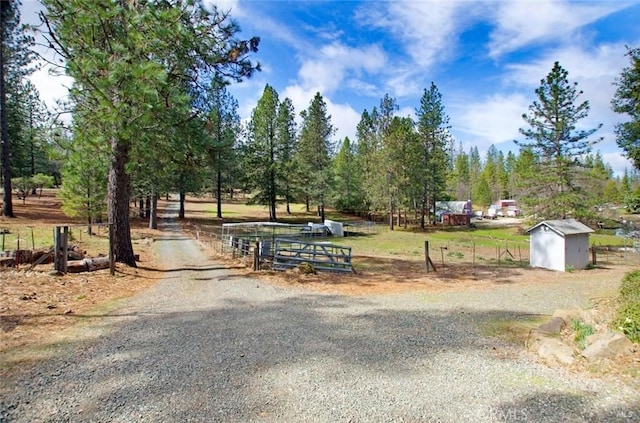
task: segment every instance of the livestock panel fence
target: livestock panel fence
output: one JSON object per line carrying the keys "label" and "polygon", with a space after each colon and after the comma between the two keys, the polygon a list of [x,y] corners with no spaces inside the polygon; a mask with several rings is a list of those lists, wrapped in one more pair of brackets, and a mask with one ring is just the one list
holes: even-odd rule
{"label": "livestock panel fence", "polygon": [[276,239],[273,260],[273,268],[276,270],[286,270],[295,268],[304,263],[310,263],[315,270],[337,272],[352,272],[352,265],[351,248],[324,242],[318,243],[304,240]]}

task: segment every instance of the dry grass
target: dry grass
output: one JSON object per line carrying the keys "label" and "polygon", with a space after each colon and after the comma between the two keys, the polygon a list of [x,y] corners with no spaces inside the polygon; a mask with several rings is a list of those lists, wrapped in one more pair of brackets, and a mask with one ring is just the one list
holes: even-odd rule
{"label": "dry grass", "polygon": [[[160,232],[147,229],[145,221],[134,218],[131,222],[135,253],[140,254],[140,268],[132,268],[118,264],[116,277],[111,277],[107,270],[88,273],[51,276],[52,265],[38,266],[33,272],[25,269],[0,271],[0,368],[19,361],[15,356],[63,340],[79,322],[90,322],[103,315],[116,305],[118,300],[129,297],[149,287],[163,277],[163,267],[156,262],[147,239],[160,237]],[[401,257],[357,256],[353,257],[357,274],[328,274],[306,275],[295,272],[252,272],[249,267],[251,263],[220,256],[215,259],[228,264],[247,276],[255,276],[281,286],[300,287],[314,291],[347,295],[382,295],[406,292],[438,292],[460,290],[494,289],[506,284],[515,285],[566,283],[575,280],[620,279],[629,268],[622,266],[566,273],[535,269],[460,265],[440,267],[437,272],[426,273],[423,261]],[[50,234],[54,225],[62,223],[72,225],[81,223],[63,216],[60,210],[60,204],[52,191],[41,198],[29,197],[25,204],[14,202],[16,219],[0,218],[0,227],[15,232],[31,228],[35,231]],[[190,198],[186,205],[187,218],[183,226],[188,233],[193,233],[194,224],[218,225],[222,223],[211,211],[211,201]],[[232,219],[263,220],[268,217],[267,211],[236,204],[225,206],[225,213]],[[81,240],[78,235],[72,242],[92,255],[105,252],[106,242],[103,236],[88,238],[85,233]],[[296,219],[307,222],[311,217],[302,210],[296,210]],[[632,356],[624,369],[639,369]],[[607,368],[600,371],[614,373],[621,368],[607,364]],[[517,337],[521,335],[518,324],[515,332],[507,335]],[[166,204],[160,201],[160,209]]]}
{"label": "dry grass", "polygon": [[[117,264],[115,277],[111,277],[108,270],[60,276],[52,276],[53,264],[38,265],[31,272],[28,265],[22,265],[15,269],[0,269],[0,357],[3,364],[8,356],[22,347],[45,345],[59,340],[67,328],[101,315],[118,300],[129,297],[155,283],[162,275],[160,267],[156,263],[149,244],[145,239],[159,236],[159,232],[145,228],[146,222],[135,220],[131,221],[135,253],[140,255],[140,264],[144,269]],[[50,234],[49,243],[45,244],[36,242],[36,246],[53,245],[52,228],[58,224],[75,225],[81,223],[63,215],[60,210],[60,202],[50,190],[42,198],[28,197],[25,203],[14,200],[15,218],[0,217],[0,227],[8,230],[13,234],[20,232],[25,233],[32,228],[37,233]],[[81,241],[77,235],[72,243],[91,256],[106,253],[108,244],[104,234],[90,238],[84,234]],[[79,234],[80,228],[76,227],[71,231]]]}

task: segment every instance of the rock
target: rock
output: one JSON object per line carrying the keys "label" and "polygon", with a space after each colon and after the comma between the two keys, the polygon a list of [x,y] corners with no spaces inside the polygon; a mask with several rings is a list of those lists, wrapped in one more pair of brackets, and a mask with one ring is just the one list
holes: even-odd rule
{"label": "rock", "polygon": [[600,332],[598,332],[593,334],[586,337],[585,340],[585,346],[589,346],[597,342],[602,340],[607,341],[611,338],[612,334],[607,332],[606,333]]}
{"label": "rock", "polygon": [[57,308],[57,306],[53,304],[52,305],[51,303],[47,305],[47,309],[51,309],[49,310]]}
{"label": "rock", "polygon": [[570,325],[573,320],[579,319],[582,313],[582,310],[574,309],[558,309],[553,313],[552,318],[559,318],[563,320],[566,325]]}
{"label": "rock", "polygon": [[563,318],[559,317],[554,317],[546,323],[539,325],[538,330],[548,333],[553,334],[560,334],[562,330],[567,324]]}
{"label": "rock", "polygon": [[597,337],[595,341],[582,352],[582,356],[586,358],[590,362],[599,360],[601,359],[613,357],[626,352],[634,346],[629,339],[624,335],[619,333],[608,333],[601,337]]}
{"label": "rock", "polygon": [[557,338],[546,337],[542,337],[538,342],[537,352],[540,357],[546,359],[553,359],[568,365],[572,364],[574,360],[574,352],[573,348],[565,344]]}

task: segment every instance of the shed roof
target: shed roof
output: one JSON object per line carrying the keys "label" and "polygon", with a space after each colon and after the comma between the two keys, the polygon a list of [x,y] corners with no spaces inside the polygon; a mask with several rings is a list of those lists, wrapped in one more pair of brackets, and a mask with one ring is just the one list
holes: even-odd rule
{"label": "shed roof", "polygon": [[578,221],[574,219],[564,219],[562,220],[549,220],[541,222],[527,230],[529,233],[535,229],[539,227],[544,226],[548,227],[555,232],[563,236],[568,235],[582,234],[586,233],[590,233],[594,232],[594,230]]}

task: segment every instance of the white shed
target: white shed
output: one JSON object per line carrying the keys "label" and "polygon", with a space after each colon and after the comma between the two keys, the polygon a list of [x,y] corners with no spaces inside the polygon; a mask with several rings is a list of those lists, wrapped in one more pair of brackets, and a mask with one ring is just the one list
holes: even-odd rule
{"label": "white shed", "polygon": [[589,263],[589,234],[595,231],[574,219],[566,219],[564,220],[550,220],[544,221],[527,230],[530,235],[530,265],[534,267],[541,267],[564,272],[567,268],[584,269]]}

